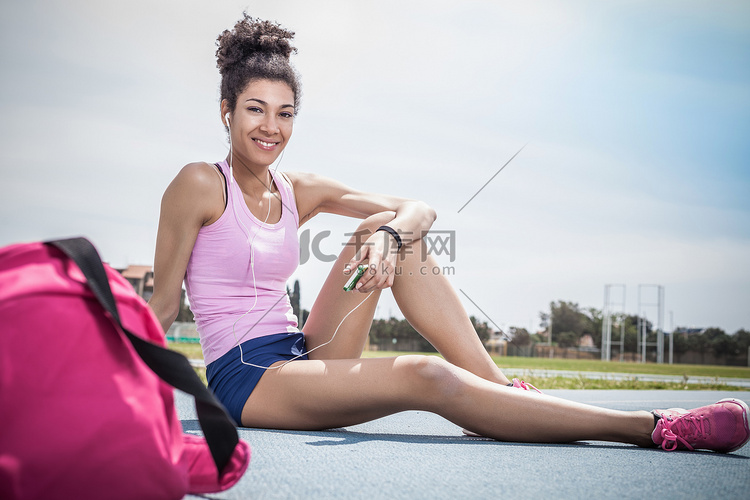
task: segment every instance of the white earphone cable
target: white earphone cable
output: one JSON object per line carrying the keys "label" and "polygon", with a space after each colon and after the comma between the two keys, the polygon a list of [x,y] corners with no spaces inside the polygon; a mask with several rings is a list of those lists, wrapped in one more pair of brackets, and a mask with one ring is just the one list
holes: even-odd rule
{"label": "white earphone cable", "polygon": [[[234,203],[231,203],[234,216],[244,230],[245,235],[250,247],[250,268],[253,281],[254,297],[253,303],[249,309],[235,320],[232,326],[232,334],[235,340],[235,345],[240,349],[240,361],[245,365],[267,370],[272,369],[279,369],[287,364],[331,343],[335,338],[338,331],[345,320],[350,315],[364,303],[372,294],[371,292],[358,304],[344,316],[331,337],[328,341],[292,358],[277,366],[262,366],[250,363],[245,361],[241,343],[241,339],[237,337],[236,327],[237,323],[254,310],[257,304],[258,296],[256,278],[254,267],[255,262],[254,253],[254,242],[261,229],[265,227],[270,216],[271,208],[271,201],[273,197],[272,184],[274,180],[274,176],[269,172],[269,179],[267,187],[269,194],[268,211],[265,219],[262,224],[251,239],[248,228],[246,227],[237,213]],[[229,131],[230,152],[229,167],[229,179],[230,187],[233,182],[233,152],[231,136],[231,128],[229,122],[229,116],[228,113],[225,117]],[[272,173],[275,174],[283,157],[284,152],[283,150]]]}

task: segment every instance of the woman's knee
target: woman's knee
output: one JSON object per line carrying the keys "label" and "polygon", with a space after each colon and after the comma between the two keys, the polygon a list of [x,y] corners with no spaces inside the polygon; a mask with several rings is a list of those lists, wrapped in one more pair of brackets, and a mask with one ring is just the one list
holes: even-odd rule
{"label": "woman's knee", "polygon": [[442,358],[435,356],[407,355],[409,356],[402,356],[404,367],[413,389],[433,400],[438,399],[442,400],[461,394],[463,383],[458,373],[459,369]]}

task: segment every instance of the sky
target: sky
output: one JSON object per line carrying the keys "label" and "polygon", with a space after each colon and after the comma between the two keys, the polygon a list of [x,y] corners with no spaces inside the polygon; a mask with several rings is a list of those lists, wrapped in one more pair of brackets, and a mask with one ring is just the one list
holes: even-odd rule
{"label": "sky", "polygon": [[[506,331],[510,326],[539,330],[539,313],[549,310],[550,301],[564,300],[603,309],[605,284],[618,284],[611,308],[657,320],[656,285],[664,286],[664,328],[717,326],[730,333],[750,326],[750,20],[748,1],[390,1],[277,1],[273,2],[5,0],[1,20],[0,245],[84,234],[93,241],[111,265],[152,264],[161,194],[183,165],[196,161],[220,161],[229,148],[220,119],[215,39],[247,10],[251,15],[276,21],[296,32],[297,53],[291,60],[302,76],[303,96],[292,139],[278,169],[321,173],[358,189],[424,200],[439,213],[433,229],[452,239],[455,251],[436,256],[470,314]],[[323,214],[301,228],[312,237],[330,231],[292,278],[300,280],[302,307],[309,309],[331,265],[319,256],[337,253],[357,221]],[[383,294],[376,317],[401,316],[391,295]]]}

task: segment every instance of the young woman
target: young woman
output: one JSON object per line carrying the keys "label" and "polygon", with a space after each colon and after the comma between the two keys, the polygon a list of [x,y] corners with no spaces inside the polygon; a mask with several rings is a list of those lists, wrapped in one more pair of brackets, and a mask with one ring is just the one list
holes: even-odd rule
{"label": "young woman", "polygon": [[[300,96],[299,80],[289,61],[293,34],[278,25],[246,16],[218,37],[217,59],[222,78],[220,115],[230,137],[230,154],[220,164],[194,163],[183,167],[163,196],[156,248],[154,292],[150,304],[166,331],[178,313],[183,279],[201,337],[209,385],[236,420],[243,426],[282,429],[323,429],[357,424],[400,411],[418,409],[437,413],[471,432],[501,440],[535,442],[569,442],[579,440],[604,440],[675,449],[701,448],[727,452],[743,446],[749,435],[746,403],[731,399],[694,410],[617,411],[576,403],[530,391],[524,383],[509,380],[488,356],[455,292],[443,276],[418,272],[421,267],[435,265],[434,261],[423,262],[420,236],[429,230],[437,215],[423,202],[359,191],[317,174],[280,172],[270,168],[290,141]],[[284,286],[299,262],[298,227],[322,211],[362,219],[353,238],[344,247],[313,306],[303,332],[299,331]],[[360,359],[382,289],[390,288],[405,318],[445,357],[407,356],[385,359]],[[369,268],[352,292],[342,289],[352,270],[364,262]]]}

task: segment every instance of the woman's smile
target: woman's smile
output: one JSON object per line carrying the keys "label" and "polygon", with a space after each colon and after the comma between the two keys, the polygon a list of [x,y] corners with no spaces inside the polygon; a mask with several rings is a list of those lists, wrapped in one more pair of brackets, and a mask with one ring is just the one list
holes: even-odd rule
{"label": "woman's smile", "polygon": [[277,142],[272,142],[266,141],[259,139],[253,139],[253,140],[259,147],[261,149],[265,151],[272,151],[276,149],[276,147],[281,143]]}

